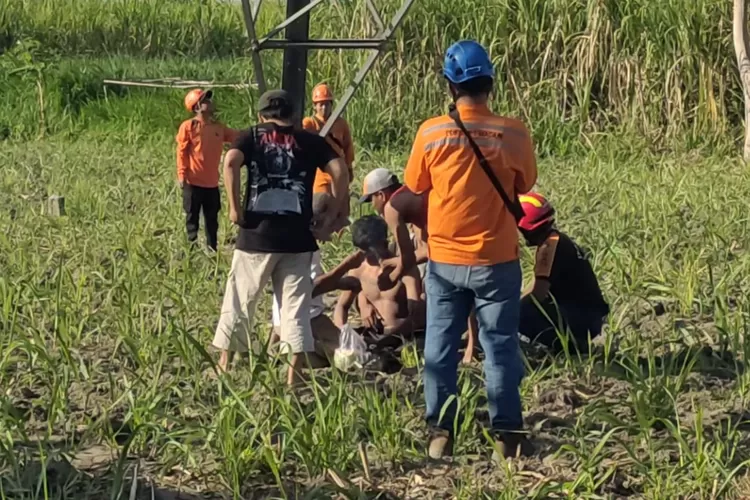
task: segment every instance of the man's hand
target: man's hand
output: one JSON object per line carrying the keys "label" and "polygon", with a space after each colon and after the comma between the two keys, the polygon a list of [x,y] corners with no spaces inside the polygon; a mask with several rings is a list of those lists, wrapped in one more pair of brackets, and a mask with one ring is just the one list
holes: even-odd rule
{"label": "man's hand", "polygon": [[328,229],[330,225],[329,217],[327,215],[327,211],[319,214],[314,214],[311,225],[311,230],[316,240],[321,241],[330,241],[330,232]]}
{"label": "man's hand", "polygon": [[378,286],[380,290],[390,290],[396,285],[403,271],[402,264],[400,257],[395,257],[381,261],[381,271],[378,277]]}
{"label": "man's hand", "polygon": [[239,224],[240,220],[240,216],[239,213],[236,208],[232,207],[230,207],[229,211],[229,215],[230,221],[234,224]]}
{"label": "man's hand", "polygon": [[367,300],[367,304],[360,307],[360,314],[362,322],[362,325],[368,329],[373,330],[380,332],[383,328],[383,324],[378,312]]}
{"label": "man's hand", "polygon": [[178,179],[178,184],[181,190],[182,189],[185,187],[185,181],[181,179]]}

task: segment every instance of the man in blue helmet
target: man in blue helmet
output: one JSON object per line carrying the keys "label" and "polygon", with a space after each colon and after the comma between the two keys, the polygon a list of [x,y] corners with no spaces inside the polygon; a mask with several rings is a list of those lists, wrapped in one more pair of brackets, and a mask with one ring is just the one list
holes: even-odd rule
{"label": "man in blue helmet", "polygon": [[444,73],[455,107],[450,113],[427,120],[418,131],[404,175],[405,185],[416,194],[428,192],[429,200],[427,223],[429,261],[426,276],[427,314],[424,379],[427,421],[433,430],[429,446],[429,457],[439,458],[452,453],[453,435],[457,426],[457,383],[458,349],[471,309],[475,305],[479,326],[479,340],[485,354],[484,366],[491,422],[497,455],[508,458],[534,451],[524,434],[519,386],[524,374],[518,337],[520,291],[522,284],[516,221],[515,204],[504,202],[529,191],[536,181],[537,171],[532,141],[526,125],[517,120],[498,116],[489,111],[488,102],[494,83],[494,68],[485,49],[475,41],[461,41],[451,46],[445,54]]}

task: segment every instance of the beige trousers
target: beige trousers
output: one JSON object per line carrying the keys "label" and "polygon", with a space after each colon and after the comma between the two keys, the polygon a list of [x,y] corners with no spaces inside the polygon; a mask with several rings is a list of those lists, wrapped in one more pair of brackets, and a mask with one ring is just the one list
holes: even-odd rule
{"label": "beige trousers", "polygon": [[273,253],[258,253],[235,250],[224,297],[220,316],[213,343],[216,348],[236,352],[248,352],[251,344],[250,333],[254,325],[257,304],[269,279],[272,283],[274,292],[280,303],[280,322],[281,352],[312,352],[315,348],[310,325],[310,303],[312,291],[312,282],[310,275],[312,253],[291,254]]}
{"label": "beige trousers", "polygon": [[[315,346],[315,353],[332,361],[335,351],[339,346],[340,330],[327,315],[324,313],[312,318],[310,322],[312,334]],[[281,337],[279,327],[274,326],[272,331],[275,336]],[[276,346],[270,346],[269,353],[275,352]]]}

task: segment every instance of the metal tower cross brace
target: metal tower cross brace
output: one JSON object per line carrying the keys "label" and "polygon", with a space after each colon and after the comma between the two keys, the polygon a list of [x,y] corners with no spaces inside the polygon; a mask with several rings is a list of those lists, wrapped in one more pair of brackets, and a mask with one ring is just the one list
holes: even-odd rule
{"label": "metal tower cross brace", "polygon": [[[319,135],[326,137],[337,117],[341,115],[361,83],[374,65],[415,0],[404,0],[387,26],[383,21],[372,0],[365,0],[368,11],[379,30],[374,38],[360,39],[309,40],[309,14],[311,10],[326,0],[287,0],[286,19],[261,38],[257,37],[255,26],[262,0],[241,0],[246,27],[251,45],[255,78],[260,93],[265,92],[266,86],[260,52],[267,49],[284,49],[282,87],[293,95],[297,111],[303,113],[305,108],[307,53],[309,49],[370,49],[370,54],[358,71],[343,94]],[[285,39],[274,39],[281,31],[285,31]]]}

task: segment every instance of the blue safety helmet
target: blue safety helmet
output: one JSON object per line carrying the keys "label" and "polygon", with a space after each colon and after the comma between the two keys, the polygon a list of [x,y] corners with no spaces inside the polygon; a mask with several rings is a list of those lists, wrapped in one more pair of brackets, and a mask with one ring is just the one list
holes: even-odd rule
{"label": "blue safety helmet", "polygon": [[444,62],[443,74],[449,81],[455,84],[459,84],[480,77],[489,77],[494,79],[494,67],[486,50],[478,42],[471,40],[465,40],[454,43],[446,52]]}

